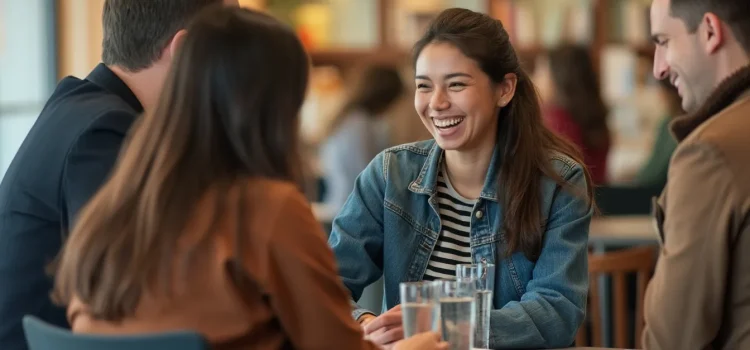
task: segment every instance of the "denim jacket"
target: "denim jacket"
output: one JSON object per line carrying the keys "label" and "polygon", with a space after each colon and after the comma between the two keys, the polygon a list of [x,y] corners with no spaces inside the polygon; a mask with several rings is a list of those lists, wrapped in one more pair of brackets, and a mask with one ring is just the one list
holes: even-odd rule
{"label": "denim jacket", "polygon": [[[500,169],[501,157],[498,146],[493,155],[481,194],[474,207],[471,223],[471,241],[472,259],[476,263],[484,259],[496,265],[494,308],[491,314],[490,347],[495,348],[553,348],[571,346],[584,317],[588,288],[588,263],[587,259],[588,233],[592,211],[586,199],[561,189],[553,180],[545,177],[541,182],[540,195],[544,232],[540,257],[536,262],[529,261],[520,250],[506,258],[503,254],[506,244],[502,230],[503,210],[498,194],[497,176]],[[357,178],[353,191],[334,221],[329,241],[337,259],[341,278],[355,301],[360,298],[365,287],[384,276],[384,308],[390,309],[400,303],[399,282],[421,281],[441,231],[441,222],[438,212],[436,182],[442,151],[433,140],[392,147],[380,153]],[[550,160],[560,176],[573,186],[585,192],[586,182],[582,166],[562,154],[553,154]],[[352,315],[356,318],[369,311],[356,307]]]}

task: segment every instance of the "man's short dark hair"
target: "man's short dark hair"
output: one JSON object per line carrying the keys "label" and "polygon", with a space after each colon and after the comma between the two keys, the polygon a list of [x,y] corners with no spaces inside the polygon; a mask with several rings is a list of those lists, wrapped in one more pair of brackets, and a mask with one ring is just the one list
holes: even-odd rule
{"label": "man's short dark hair", "polygon": [[750,53],[750,0],[671,0],[671,6],[670,11],[672,16],[682,19],[691,33],[695,32],[698,28],[705,13],[713,13],[726,23],[745,51]]}
{"label": "man's short dark hair", "polygon": [[116,65],[126,70],[134,72],[150,67],[159,58],[171,39],[180,29],[185,28],[189,21],[201,10],[209,5],[220,3],[222,0],[106,0],[104,4],[102,24],[103,25],[102,62],[108,65]]}

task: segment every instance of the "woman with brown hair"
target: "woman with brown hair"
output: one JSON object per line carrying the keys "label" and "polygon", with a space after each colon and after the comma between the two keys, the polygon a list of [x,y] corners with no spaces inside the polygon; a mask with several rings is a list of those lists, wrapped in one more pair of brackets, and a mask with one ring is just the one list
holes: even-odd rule
{"label": "woman with brown hair", "polygon": [[576,148],[544,127],[535,87],[524,70],[502,24],[489,16],[464,9],[447,9],[437,17],[414,47],[415,86],[415,108],[424,125],[435,139],[390,148],[378,155],[356,181],[353,193],[334,221],[329,241],[338,259],[341,277],[355,300],[359,299],[364,288],[384,276],[386,312],[376,318],[372,312],[359,308],[353,312],[371,339],[385,346],[403,336],[399,304],[399,282],[454,278],[457,264],[485,261],[496,265],[493,308],[490,317],[490,348],[545,348],[570,346],[583,319],[588,289],[587,250],[589,224],[593,212],[592,181]]}
{"label": "woman with brown hair", "polygon": [[357,80],[350,95],[339,112],[334,118],[329,129],[327,138],[321,148],[320,156],[325,178],[325,195],[323,200],[334,213],[341,208],[351,192],[357,176],[377,154],[389,145],[384,113],[397,101],[405,89],[398,70],[393,66],[378,64],[367,67]]}
{"label": "woman with brown hair", "polygon": [[611,144],[611,137],[607,122],[608,109],[603,100],[596,73],[588,50],[584,47],[572,45],[564,45],[550,51],[545,58],[540,59],[537,76],[544,72],[545,79],[540,82],[544,105],[543,112],[545,124],[553,131],[575,144],[582,151],[584,164],[590,169],[592,179],[597,185],[606,183],[608,158]]}
{"label": "woman with brown hair", "polygon": [[[268,15],[246,9],[216,7],[202,13],[178,38],[183,40],[155,112],[143,115],[133,131],[110,179],[83,209],[61,255],[56,271],[54,298],[66,307],[73,332],[105,334],[143,333],[185,329],[201,332],[216,349],[377,349],[376,345],[365,341],[361,330],[351,317],[348,295],[336,275],[334,256],[325,244],[324,234],[297,185],[299,162],[296,156],[298,114],[306,92],[309,61],[295,33]],[[437,349],[438,336],[432,333],[410,339],[399,345],[409,348]]]}

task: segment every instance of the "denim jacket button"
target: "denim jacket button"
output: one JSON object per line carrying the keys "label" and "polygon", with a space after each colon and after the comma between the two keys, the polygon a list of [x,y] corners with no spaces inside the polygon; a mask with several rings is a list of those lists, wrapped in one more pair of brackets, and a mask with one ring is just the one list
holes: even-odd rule
{"label": "denim jacket button", "polygon": [[477,212],[476,210],[475,216],[477,219],[481,219],[483,216],[483,212],[479,210]]}

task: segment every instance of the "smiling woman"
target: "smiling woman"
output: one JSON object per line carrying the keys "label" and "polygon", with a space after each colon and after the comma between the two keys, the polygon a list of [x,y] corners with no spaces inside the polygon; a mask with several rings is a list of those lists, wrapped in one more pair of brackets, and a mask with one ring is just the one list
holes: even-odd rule
{"label": "smiling woman", "polygon": [[353,192],[334,222],[329,242],[337,256],[343,281],[356,301],[366,286],[384,276],[386,306],[392,309],[375,320],[368,310],[356,309],[354,313],[372,339],[384,346],[397,339],[401,331],[398,286],[400,282],[454,278],[457,263],[476,263],[484,260],[497,265],[491,318],[490,348],[545,348],[570,346],[583,319],[588,286],[587,269],[587,248],[588,226],[593,212],[592,185],[589,174],[574,147],[544,127],[536,89],[524,70],[502,24],[486,15],[463,9],[447,9],[437,17],[414,47],[415,109],[434,140],[398,146],[382,152],[358,178]]}
{"label": "smiling woman", "polygon": [[[511,98],[516,84],[515,75],[500,84],[493,84],[488,76],[482,72],[477,62],[467,57],[454,45],[447,43],[435,43],[425,47],[416,62],[416,75],[417,92],[415,96],[415,107],[425,126],[432,134],[443,149],[462,151],[482,149],[491,151],[495,142],[498,119],[495,112],[502,102]],[[481,189],[483,178],[479,178],[473,192],[475,197]],[[454,155],[459,153],[449,152],[450,164]]]}

